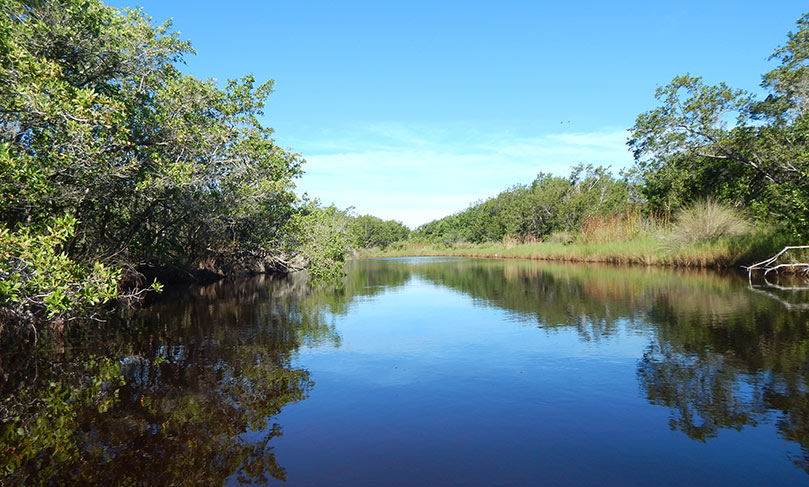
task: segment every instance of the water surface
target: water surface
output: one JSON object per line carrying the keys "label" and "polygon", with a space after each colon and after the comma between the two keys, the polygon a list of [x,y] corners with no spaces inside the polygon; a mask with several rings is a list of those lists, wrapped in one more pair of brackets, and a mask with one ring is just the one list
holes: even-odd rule
{"label": "water surface", "polygon": [[80,327],[28,360],[4,360],[4,425],[0,458],[13,473],[6,482],[23,484],[237,485],[247,483],[300,486],[361,485],[809,485],[809,313],[798,306],[808,296],[786,291],[762,293],[739,276],[654,269],[546,264],[534,262],[445,258],[361,260],[350,263],[344,284],[310,289],[301,278],[237,280],[179,292],[142,311],[121,317],[119,322]]}

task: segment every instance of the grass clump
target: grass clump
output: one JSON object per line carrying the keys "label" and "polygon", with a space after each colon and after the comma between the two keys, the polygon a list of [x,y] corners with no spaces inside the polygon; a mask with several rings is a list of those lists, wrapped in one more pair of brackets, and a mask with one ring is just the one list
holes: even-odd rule
{"label": "grass clump", "polygon": [[689,206],[682,209],[676,214],[675,222],[671,229],[670,238],[673,243],[684,244],[714,240],[724,237],[737,237],[749,232],[751,228],[749,221],[735,208],[710,199],[695,202]]}

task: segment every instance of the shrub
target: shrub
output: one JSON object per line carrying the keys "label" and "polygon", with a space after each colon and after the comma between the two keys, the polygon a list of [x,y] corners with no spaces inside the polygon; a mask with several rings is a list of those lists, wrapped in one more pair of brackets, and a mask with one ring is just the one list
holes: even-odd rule
{"label": "shrub", "polygon": [[314,281],[334,281],[344,276],[343,268],[347,250],[350,245],[349,227],[351,222],[348,215],[334,206],[324,207],[319,206],[319,202],[315,201],[310,203],[290,219],[285,228],[283,234],[290,236],[289,240],[286,244],[286,251],[293,254],[297,253],[303,258],[309,277]]}
{"label": "shrub", "polygon": [[82,265],[70,259],[61,249],[65,241],[73,235],[76,221],[73,217],[55,218],[43,232],[35,232],[29,226],[14,232],[0,226],[0,326],[5,322],[18,325],[26,323],[33,325],[38,318],[59,319],[69,311],[76,316],[94,306],[116,298],[118,294],[117,282],[121,272],[96,262],[90,267]]}

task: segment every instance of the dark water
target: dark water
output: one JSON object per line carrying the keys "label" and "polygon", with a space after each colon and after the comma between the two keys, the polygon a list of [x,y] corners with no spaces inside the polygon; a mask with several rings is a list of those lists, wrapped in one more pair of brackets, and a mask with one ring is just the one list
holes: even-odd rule
{"label": "dark water", "polygon": [[809,312],[801,309],[809,295],[788,291],[751,289],[743,277],[669,270],[547,264],[513,261],[424,258],[351,262],[343,286],[309,289],[300,277],[286,280],[255,278],[177,292],[153,306],[111,322],[76,327],[33,354],[19,355],[9,346],[2,357],[0,451],[1,483],[9,485],[234,485],[242,483],[301,486],[757,485],[809,485]]}

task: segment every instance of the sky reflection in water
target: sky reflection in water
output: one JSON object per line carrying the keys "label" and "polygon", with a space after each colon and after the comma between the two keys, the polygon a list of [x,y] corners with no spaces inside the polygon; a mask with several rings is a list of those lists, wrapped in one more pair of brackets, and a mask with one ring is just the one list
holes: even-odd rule
{"label": "sky reflection in water", "polygon": [[[7,379],[2,383],[4,442],[0,444],[0,461],[15,472],[3,480],[10,485],[78,484],[237,485],[249,480],[270,485],[796,485],[809,482],[809,331],[806,311],[790,311],[778,300],[749,290],[742,277],[655,269],[563,265],[518,261],[422,258],[350,262],[343,285],[310,289],[301,278],[240,280],[182,292],[134,315],[120,317],[126,324],[79,328],[62,338],[62,344],[24,361],[3,354]],[[106,379],[101,388],[93,389],[93,376]],[[793,293],[780,299],[806,299]]]}

